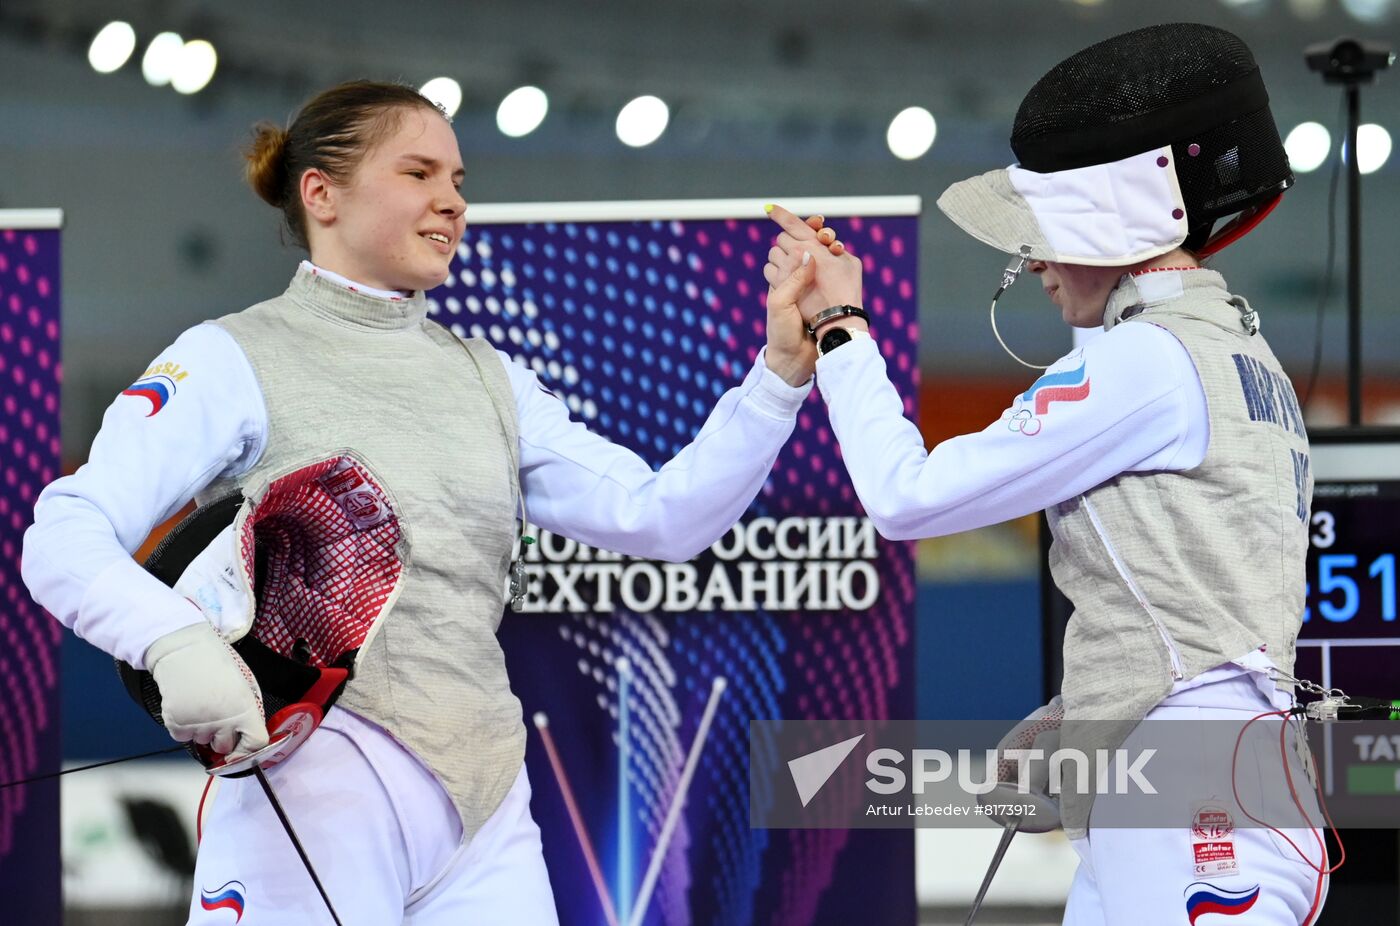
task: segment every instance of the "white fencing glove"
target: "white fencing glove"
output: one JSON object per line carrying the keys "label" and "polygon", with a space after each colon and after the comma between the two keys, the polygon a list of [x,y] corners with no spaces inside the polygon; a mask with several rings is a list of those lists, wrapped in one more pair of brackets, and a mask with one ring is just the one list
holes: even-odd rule
{"label": "white fencing glove", "polygon": [[[1059,747],[1064,710],[1060,696],[1056,695],[1049,703],[1039,708],[1016,725],[998,742],[997,785],[990,792],[979,796],[979,802],[987,807],[1019,807],[1029,812],[1019,816],[1014,813],[988,813],[1004,826],[1016,820],[1022,832],[1045,832],[1060,827],[1058,794],[1052,795],[1049,790],[1049,760]],[[1005,755],[1009,750],[1024,750],[1024,754]],[[1031,757],[1030,750],[1039,751],[1039,756]],[[1027,773],[1025,782],[1021,780],[1022,769]]]}
{"label": "white fencing glove", "polygon": [[260,689],[250,669],[209,623],[202,621],[158,638],[147,650],[144,660],[161,693],[163,723],[175,740],[209,746],[215,753],[236,757],[248,754],[268,744]]}

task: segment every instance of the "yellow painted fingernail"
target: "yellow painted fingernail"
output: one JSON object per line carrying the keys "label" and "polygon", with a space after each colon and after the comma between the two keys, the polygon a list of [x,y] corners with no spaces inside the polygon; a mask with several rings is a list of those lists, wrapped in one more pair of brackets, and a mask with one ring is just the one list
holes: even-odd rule
{"label": "yellow painted fingernail", "polygon": [[763,208],[765,213],[770,215],[775,207],[775,204],[771,203],[766,203]]}

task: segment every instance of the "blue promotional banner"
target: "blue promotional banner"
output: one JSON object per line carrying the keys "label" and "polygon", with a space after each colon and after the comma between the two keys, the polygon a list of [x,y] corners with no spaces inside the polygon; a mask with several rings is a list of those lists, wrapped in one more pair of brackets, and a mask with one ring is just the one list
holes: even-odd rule
{"label": "blue promotional banner", "polygon": [[[59,770],[61,745],[59,718],[59,651],[62,627],[33,602],[20,578],[22,535],[32,521],[33,506],[39,491],[59,474],[61,447],[59,427],[60,345],[60,212],[56,210],[0,211],[0,690],[0,782],[11,782]],[[52,781],[0,790],[0,917],[6,923],[58,923],[61,919],[58,782]]]}
{"label": "blue promotional banner", "polygon": [[[913,831],[769,830],[750,828],[750,723],[755,720],[908,718],[914,716],[914,544],[881,539],[864,516],[840,459],[820,396],[813,392],[761,493],[737,526],[694,561],[676,565],[620,556],[544,532],[525,554],[530,591],[523,614],[507,614],[500,632],[514,689],[524,704],[530,735],[527,763],[551,878],[564,926],[722,925],[915,922]],[[446,285],[432,293],[434,317],[460,335],[485,337],[528,367],[590,428],[659,467],[690,442],[723,391],[741,382],[765,341],[765,259],[777,230],[754,202],[694,201],[663,203],[585,203],[470,207],[468,231]],[[865,303],[907,416],[916,420],[918,199],[892,198],[784,202],[803,214],[821,212],[865,265]]]}

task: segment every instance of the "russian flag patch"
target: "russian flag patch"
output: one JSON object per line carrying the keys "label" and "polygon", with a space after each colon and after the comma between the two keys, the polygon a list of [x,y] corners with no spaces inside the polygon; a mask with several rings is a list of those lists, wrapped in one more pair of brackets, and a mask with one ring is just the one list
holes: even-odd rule
{"label": "russian flag patch", "polygon": [[1033,406],[1035,416],[1045,415],[1051,403],[1081,401],[1089,396],[1091,385],[1087,372],[1087,364],[1081,359],[1080,365],[1074,369],[1043,375],[1020,397],[1024,403]]}
{"label": "russian flag patch", "polygon": [[201,890],[201,907],[207,911],[214,911],[224,909],[232,910],[235,914],[235,923],[240,922],[245,906],[245,901],[243,891],[247,889],[239,881],[230,881],[212,891]]}
{"label": "russian flag patch", "polygon": [[1260,887],[1256,885],[1249,889],[1241,891],[1227,890],[1206,882],[1196,882],[1186,889],[1186,908],[1190,924],[1194,926],[1199,918],[1212,913],[1227,916],[1239,915],[1249,910],[1256,902],[1260,894]]}
{"label": "russian flag patch", "polygon": [[164,375],[144,376],[122,392],[122,396],[134,396],[147,399],[151,404],[151,410],[145,417],[151,417],[163,409],[177,391],[175,381],[172,377]]}

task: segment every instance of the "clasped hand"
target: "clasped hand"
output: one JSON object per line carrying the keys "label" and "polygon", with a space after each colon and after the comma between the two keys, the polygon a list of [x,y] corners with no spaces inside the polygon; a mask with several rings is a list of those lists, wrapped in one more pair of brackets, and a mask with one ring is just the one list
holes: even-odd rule
{"label": "clasped hand", "polygon": [[[777,205],[769,207],[769,215],[782,229],[769,253],[763,273],[769,285],[767,301],[767,365],[792,385],[801,385],[813,376],[817,357],[816,342],[808,333],[807,325],[821,310],[838,305],[862,306],[862,267],[860,261],[847,251],[820,215],[804,220]],[[864,325],[856,319],[852,325]]]}

